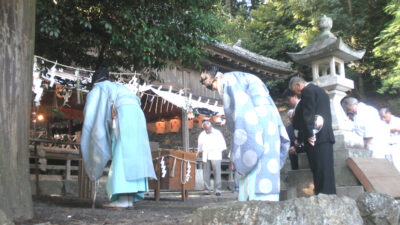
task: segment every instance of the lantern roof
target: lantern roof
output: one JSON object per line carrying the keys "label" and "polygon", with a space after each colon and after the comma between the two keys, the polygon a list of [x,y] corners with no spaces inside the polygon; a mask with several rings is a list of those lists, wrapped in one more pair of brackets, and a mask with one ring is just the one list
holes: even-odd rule
{"label": "lantern roof", "polygon": [[332,19],[324,15],[321,19],[319,25],[320,31],[321,31],[320,35],[316,38],[314,42],[307,46],[299,52],[293,53],[288,53],[292,60],[298,63],[307,65],[311,65],[312,61],[330,56],[334,56],[341,59],[346,63],[352,61],[361,59],[365,53],[365,49],[357,51],[353,49],[343,42],[342,38],[338,38],[333,35],[330,31],[332,27]]}

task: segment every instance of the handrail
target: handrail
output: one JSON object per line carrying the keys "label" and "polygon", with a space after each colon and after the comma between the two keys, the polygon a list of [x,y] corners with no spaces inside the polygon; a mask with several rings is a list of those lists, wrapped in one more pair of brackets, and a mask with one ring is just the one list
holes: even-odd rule
{"label": "handrail", "polygon": [[80,145],[80,143],[76,142],[68,142],[56,140],[46,139],[40,139],[30,138],[29,140],[30,142],[34,142],[51,143],[55,144],[72,145]]}

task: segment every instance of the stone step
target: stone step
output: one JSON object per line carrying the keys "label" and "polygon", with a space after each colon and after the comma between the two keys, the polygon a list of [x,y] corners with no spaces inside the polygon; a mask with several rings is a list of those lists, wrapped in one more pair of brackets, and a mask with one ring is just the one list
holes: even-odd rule
{"label": "stone step", "polygon": [[[365,192],[363,186],[359,185],[357,186],[337,186],[336,188],[337,196],[346,196],[355,200],[363,193]],[[290,190],[286,189],[281,189],[280,192],[280,201],[284,201],[292,198],[301,197],[308,197],[312,195],[307,194],[299,196],[293,196],[294,193],[290,193]],[[292,190],[291,190],[292,192],[294,191]]]}
{"label": "stone step", "polygon": [[[288,198],[309,196],[313,194],[313,178],[312,173],[310,169],[300,169],[298,170],[291,170],[286,173],[281,175],[282,179],[281,185],[283,189],[287,189],[288,193]],[[334,167],[335,178],[336,186],[360,186],[360,182],[358,180],[347,166],[345,167]]]}
{"label": "stone step", "polygon": [[[308,159],[306,153],[298,153],[298,161],[299,169],[307,169],[311,168],[309,166]],[[288,156],[287,159],[283,168],[282,167],[282,171],[287,172],[291,170],[292,170],[290,160]]]}
{"label": "stone step", "polygon": [[[371,151],[363,149],[347,148],[348,149],[338,150],[334,151],[334,166],[337,167],[347,167],[346,160],[350,157],[359,157],[363,158],[367,157],[371,157]],[[299,169],[308,169],[310,168],[308,159],[306,153],[298,153],[298,161]],[[284,166],[283,171],[292,171],[289,156]]]}
{"label": "stone step", "polygon": [[301,169],[297,170],[289,171],[287,175],[287,180],[285,180],[285,181],[287,185],[287,199],[289,199],[299,197],[304,197],[313,195],[313,187],[314,189],[312,173],[310,169]]}

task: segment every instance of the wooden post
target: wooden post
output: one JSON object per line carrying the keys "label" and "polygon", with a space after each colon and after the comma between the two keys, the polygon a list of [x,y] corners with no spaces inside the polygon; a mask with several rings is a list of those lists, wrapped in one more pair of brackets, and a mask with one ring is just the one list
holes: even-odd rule
{"label": "wooden post", "polygon": [[82,159],[80,162],[79,160],[78,177],[78,198],[81,199],[91,199],[93,195],[93,182],[91,182],[85,171]]}
{"label": "wooden post", "polygon": [[69,160],[66,160],[66,175],[65,179],[68,180],[72,179],[71,178],[71,160],[67,159]]}
{"label": "wooden post", "polygon": [[39,177],[39,165],[38,167],[39,155],[37,149],[37,143],[39,142],[34,142],[34,151],[36,155],[35,162],[35,170],[36,186],[36,196],[39,196],[40,194]]}
{"label": "wooden post", "polygon": [[184,184],[185,180],[186,170],[186,165],[184,159],[185,161],[185,154],[182,154],[182,159],[183,159],[181,163],[184,165],[181,167],[183,171],[181,171],[181,176],[180,174],[181,178],[180,176],[181,183],[183,180],[183,183],[181,185],[181,197],[182,201],[185,201],[187,197],[186,198],[185,182]]}
{"label": "wooden post", "polygon": [[[189,150],[189,137],[188,118],[187,113],[188,112],[184,111],[182,113],[182,136],[183,150],[184,152],[188,152]],[[187,92],[186,90],[187,84],[187,80],[185,76],[184,71],[182,71],[182,77],[185,95],[186,96],[187,96]]]}
{"label": "wooden post", "polygon": [[160,193],[161,177],[161,170],[160,166],[161,158],[161,153],[162,152],[158,151],[158,159],[156,165],[156,169],[155,173],[156,171],[157,180],[156,187],[154,191],[154,197],[156,201],[159,201],[160,199]]}

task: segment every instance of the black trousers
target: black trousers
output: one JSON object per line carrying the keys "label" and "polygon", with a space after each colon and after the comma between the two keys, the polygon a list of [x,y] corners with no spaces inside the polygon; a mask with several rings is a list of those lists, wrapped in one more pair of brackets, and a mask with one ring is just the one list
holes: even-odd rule
{"label": "black trousers", "polygon": [[336,188],[333,164],[333,144],[328,142],[324,143],[321,143],[312,147],[309,143],[305,144],[308,159],[313,174],[314,186],[314,191],[316,195],[320,193],[329,194],[336,194]]}
{"label": "black trousers", "polygon": [[291,165],[292,170],[298,170],[299,166],[298,165],[298,155],[296,154],[290,154],[289,152],[289,157]]}

